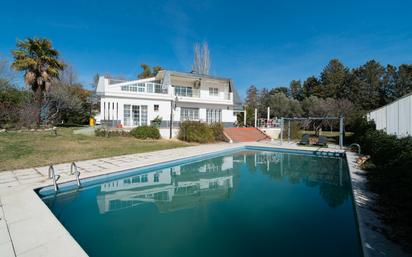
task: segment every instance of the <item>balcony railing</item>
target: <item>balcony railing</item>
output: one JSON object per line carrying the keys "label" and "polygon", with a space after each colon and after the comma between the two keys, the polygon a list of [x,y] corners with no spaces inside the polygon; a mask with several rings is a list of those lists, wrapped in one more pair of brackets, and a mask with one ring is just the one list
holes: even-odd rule
{"label": "balcony railing", "polygon": [[163,88],[162,84],[150,82],[145,82],[147,83],[142,83],[130,84],[121,86],[121,90],[124,91],[130,92],[145,93],[151,93],[164,94],[168,94],[168,90],[167,88]]}
{"label": "balcony railing", "polygon": [[[175,85],[174,90],[175,96],[184,97],[197,98],[201,98],[201,91],[200,89],[196,89],[189,87],[176,87]],[[232,100],[233,94],[234,93],[230,93],[226,92],[222,95],[223,94],[220,94],[216,96],[209,96],[207,90],[205,94],[205,91],[202,95],[202,98],[212,100]]]}
{"label": "balcony railing", "polygon": [[[173,86],[172,88],[174,95],[180,97],[199,98],[203,98],[213,100],[232,100],[233,94],[228,92],[220,93],[216,96],[212,96],[208,95],[208,92],[204,92],[203,91],[201,95],[201,90],[196,88],[190,87],[177,86]],[[145,82],[143,83],[122,83],[121,87],[121,91],[127,92],[140,93],[159,94],[168,95],[169,93],[168,88],[163,88],[163,84],[152,82]]]}
{"label": "balcony railing", "polygon": [[176,88],[175,86],[175,95],[178,96],[183,97],[187,97],[200,98],[200,91],[199,89],[187,88]]}

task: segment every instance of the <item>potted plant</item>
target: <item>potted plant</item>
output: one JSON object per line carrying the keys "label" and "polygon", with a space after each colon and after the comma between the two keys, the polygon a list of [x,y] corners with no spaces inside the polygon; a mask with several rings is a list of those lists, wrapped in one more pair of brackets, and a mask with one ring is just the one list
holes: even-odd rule
{"label": "potted plant", "polygon": [[151,121],[151,125],[157,128],[159,128],[161,124],[162,121],[162,117],[158,116],[157,116]]}

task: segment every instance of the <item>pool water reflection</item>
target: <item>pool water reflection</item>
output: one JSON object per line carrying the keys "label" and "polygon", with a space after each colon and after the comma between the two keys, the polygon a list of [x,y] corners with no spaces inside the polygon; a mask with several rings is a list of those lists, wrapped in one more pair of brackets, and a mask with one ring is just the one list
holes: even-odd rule
{"label": "pool water reflection", "polygon": [[56,216],[90,256],[298,256],[362,256],[361,252],[346,161],[341,158],[330,158],[275,152],[253,151],[243,151],[236,153],[154,171],[104,183],[80,191],[61,194],[56,197],[47,197],[43,199]]}

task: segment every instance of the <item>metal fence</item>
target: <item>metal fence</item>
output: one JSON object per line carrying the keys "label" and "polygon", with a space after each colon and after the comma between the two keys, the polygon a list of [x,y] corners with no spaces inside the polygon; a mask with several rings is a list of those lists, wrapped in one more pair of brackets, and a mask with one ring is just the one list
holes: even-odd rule
{"label": "metal fence", "polygon": [[401,137],[412,136],[412,94],[410,94],[404,97],[403,97],[392,103],[375,110],[367,114],[367,119],[374,121],[378,130],[383,130],[388,134],[395,135],[400,138]]}

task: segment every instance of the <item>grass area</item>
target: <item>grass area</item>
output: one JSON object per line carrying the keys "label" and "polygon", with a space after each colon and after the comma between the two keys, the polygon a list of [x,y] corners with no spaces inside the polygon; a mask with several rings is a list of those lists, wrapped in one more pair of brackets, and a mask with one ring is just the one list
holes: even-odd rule
{"label": "grass area", "polygon": [[153,151],[174,148],[183,147],[193,145],[175,140],[139,140],[132,137],[112,137],[108,138],[73,134],[73,128],[59,128],[56,137],[51,131],[45,132],[12,132],[0,133],[0,171],[23,168],[49,165],[51,163],[55,164],[60,163],[120,155]]}

